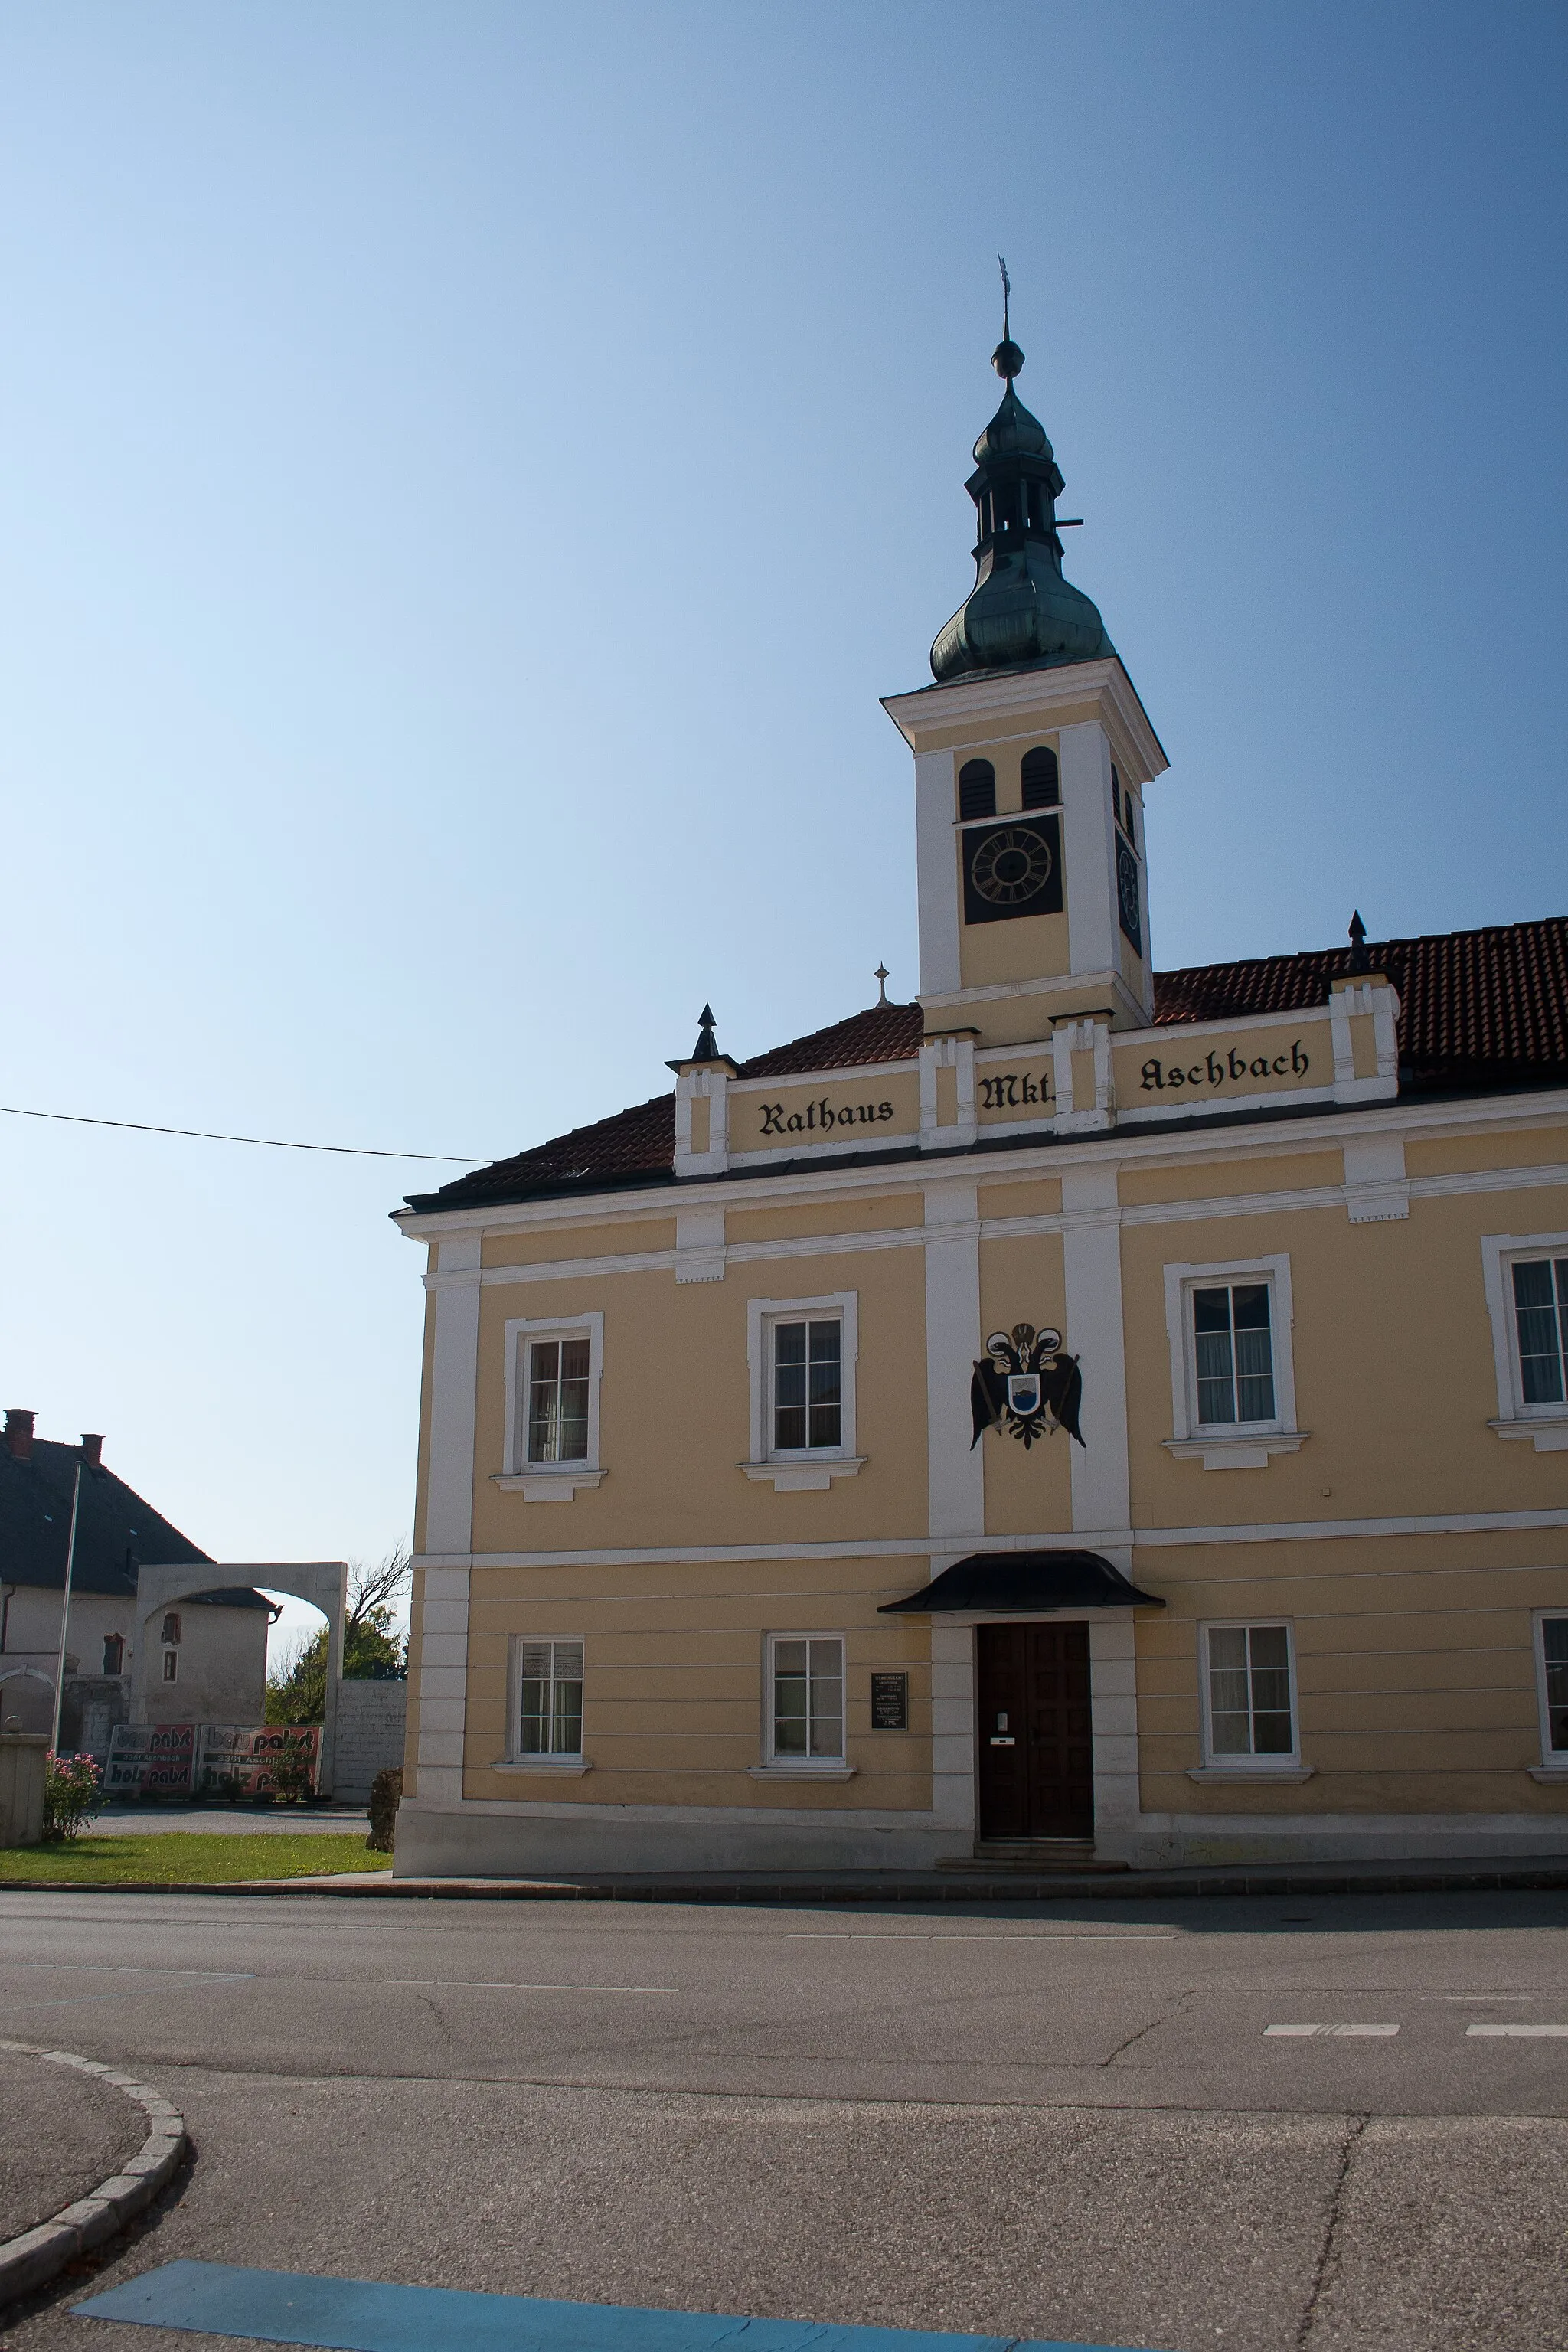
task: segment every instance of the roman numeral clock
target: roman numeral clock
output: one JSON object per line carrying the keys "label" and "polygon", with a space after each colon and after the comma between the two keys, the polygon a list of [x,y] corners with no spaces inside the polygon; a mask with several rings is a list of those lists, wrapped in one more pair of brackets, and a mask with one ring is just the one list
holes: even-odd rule
{"label": "roman numeral clock", "polygon": [[970,925],[1039,914],[1060,913],[1063,904],[1058,818],[1054,814],[967,829],[963,835],[964,919]]}

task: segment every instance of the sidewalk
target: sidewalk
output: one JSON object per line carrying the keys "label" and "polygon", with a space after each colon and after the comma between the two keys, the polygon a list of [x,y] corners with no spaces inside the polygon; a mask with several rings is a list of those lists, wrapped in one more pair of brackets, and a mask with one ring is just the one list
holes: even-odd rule
{"label": "sidewalk", "polygon": [[1055,1902],[1100,1904],[1234,1897],[1361,1895],[1369,1894],[1568,1892],[1568,1857],[1518,1856],[1473,1861],[1421,1859],[1313,1865],[1204,1867],[1109,1874],[1002,1872],[618,1874],[574,1877],[394,1877],[390,1870],[202,1883],[147,1881],[7,1880],[0,1892],[74,1892],[345,1899],[543,1902],[631,1902],[679,1905],[942,1906]]}
{"label": "sidewalk", "polygon": [[[147,2133],[146,2116],[118,2090],[92,2077],[28,2053],[0,2046],[0,2110],[5,2124],[0,2134],[0,2243],[19,2236],[90,2192],[135,2157]],[[14,2029],[26,2029],[32,2018],[17,2011]]]}
{"label": "sidewalk", "polygon": [[267,1806],[255,1804],[174,1803],[152,1805],[111,1802],[88,1825],[84,1834],[100,1836],[140,1836],[174,1833],[212,1834],[367,1834],[368,1808],[328,1802],[319,1805]]}
{"label": "sidewalk", "polygon": [[1047,1900],[1104,1903],[1199,1897],[1427,1892],[1568,1891],[1568,1856],[1524,1856],[1474,1861],[1444,1859],[1285,1865],[1193,1866],[1156,1871],[1037,1873],[976,1868],[972,1871],[614,1874],[529,1879],[393,1877],[383,1874],[293,1883],[296,1888],[363,1899],[394,1896],[452,1899],[625,1901],[680,1904],[814,1904],[972,1905]]}

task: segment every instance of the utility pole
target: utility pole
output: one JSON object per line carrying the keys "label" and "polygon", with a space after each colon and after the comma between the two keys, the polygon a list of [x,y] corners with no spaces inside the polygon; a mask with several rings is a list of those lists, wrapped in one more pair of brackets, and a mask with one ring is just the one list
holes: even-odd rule
{"label": "utility pole", "polygon": [[51,1751],[58,1754],[66,1667],[68,1612],[71,1595],[82,1465],[79,1459],[75,1465],[72,1507],[68,1545],[51,1744]]}

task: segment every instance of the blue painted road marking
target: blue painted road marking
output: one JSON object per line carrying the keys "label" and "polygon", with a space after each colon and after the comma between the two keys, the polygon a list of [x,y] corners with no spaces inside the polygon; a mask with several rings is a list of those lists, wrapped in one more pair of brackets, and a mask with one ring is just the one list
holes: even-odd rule
{"label": "blue painted road marking", "polygon": [[382,2284],[179,2260],[72,2307],[73,2315],[344,2352],[716,2352],[744,2338],[747,2352],[1132,2352],[1128,2348],[974,2335],[722,2316]]}

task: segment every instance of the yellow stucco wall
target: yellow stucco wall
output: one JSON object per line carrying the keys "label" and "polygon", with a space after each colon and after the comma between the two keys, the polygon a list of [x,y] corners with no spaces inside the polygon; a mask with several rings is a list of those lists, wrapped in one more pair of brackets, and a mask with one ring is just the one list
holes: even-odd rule
{"label": "yellow stucco wall", "polygon": [[[470,1675],[464,1783],[470,1795],[552,1801],[926,1810],[931,1805],[930,1632],[924,1620],[879,1617],[877,1608],[924,1579],[924,1563],[918,1559],[697,1563],[565,1570],[488,1568],[475,1570],[470,1616]],[[842,1633],[846,1637],[847,1755],[855,1777],[828,1782],[752,1777],[762,1749],[764,1635],[790,1632]],[[506,1751],[509,1643],[517,1633],[585,1639],[583,1753],[593,1768],[580,1778],[493,1769]],[[910,1674],[908,1732],[873,1731],[870,1723],[870,1674],[898,1668]]]}

